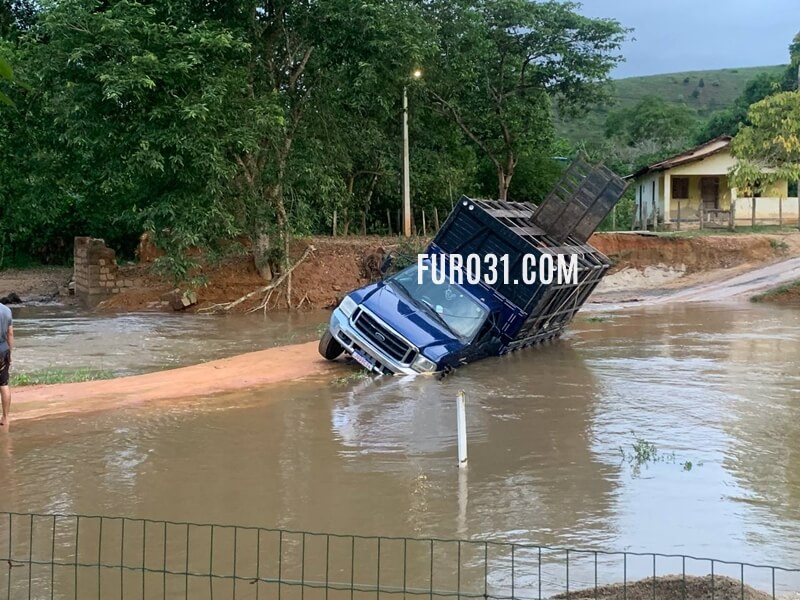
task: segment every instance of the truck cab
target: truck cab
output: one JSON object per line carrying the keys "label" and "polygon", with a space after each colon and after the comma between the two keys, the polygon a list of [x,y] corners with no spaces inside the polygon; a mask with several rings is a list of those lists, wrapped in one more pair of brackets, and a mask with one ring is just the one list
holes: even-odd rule
{"label": "truck cab", "polygon": [[[489,354],[492,340],[499,337],[496,325],[501,308],[497,298],[489,291],[479,286],[433,283],[430,259],[414,264],[383,280],[350,293],[333,312],[327,336],[321,340],[320,351],[326,358],[344,351],[365,368],[378,373],[418,374],[442,371]],[[420,269],[421,263],[428,267]]]}

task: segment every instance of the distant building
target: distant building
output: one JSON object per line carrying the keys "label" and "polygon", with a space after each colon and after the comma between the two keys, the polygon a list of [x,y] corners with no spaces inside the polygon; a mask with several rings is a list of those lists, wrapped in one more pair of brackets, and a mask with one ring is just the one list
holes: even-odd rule
{"label": "distant building", "polygon": [[[728,177],[729,170],[737,163],[730,150],[732,138],[728,136],[721,136],[689,150],[643,168],[627,178],[632,179],[636,197],[636,208],[633,227],[643,229],[652,224],[654,209],[659,223],[669,224],[677,220],[679,209],[681,222],[700,222],[701,211],[706,222],[728,222],[732,201],[735,206],[735,216],[737,223],[746,224],[752,219],[752,197],[738,196],[736,188],[731,187]],[[787,201],[789,193],[788,183],[784,181],[769,186],[756,193],[756,220],[777,222],[781,218],[787,223],[798,221],[798,202]]]}

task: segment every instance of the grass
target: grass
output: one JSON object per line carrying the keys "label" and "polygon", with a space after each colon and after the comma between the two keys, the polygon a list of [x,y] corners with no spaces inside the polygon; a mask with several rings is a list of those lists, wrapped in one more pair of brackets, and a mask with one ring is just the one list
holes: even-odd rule
{"label": "grass", "polygon": [[615,103],[614,107],[596,107],[585,116],[578,119],[559,119],[556,124],[559,134],[574,142],[585,140],[598,141],[604,139],[604,124],[609,112],[634,105],[645,96],[657,96],[677,104],[686,104],[696,112],[698,119],[704,119],[716,112],[730,107],[749,81],[760,73],[782,73],[786,68],[785,64],[750,68],[739,68],[673,73],[627,78],[615,80],[613,96]]}
{"label": "grass", "polygon": [[13,373],[10,378],[10,385],[14,387],[49,384],[71,383],[109,379],[116,377],[114,371],[86,368],[80,368],[71,370],[63,369],[47,369],[27,372]]}
{"label": "grass", "polygon": [[347,385],[354,382],[370,378],[372,374],[371,372],[365,369],[362,369],[345,376],[335,378],[332,382],[335,385]]}
{"label": "grass", "polygon": [[800,279],[786,284],[782,285],[753,296],[750,299],[751,302],[758,303],[772,300],[777,296],[789,293],[800,292]]}
{"label": "grass", "polygon": [[606,316],[593,316],[585,319],[584,320],[585,322],[592,323],[601,323],[608,322],[612,320],[612,317]]}
{"label": "grass", "polygon": [[771,239],[770,244],[773,250],[777,252],[782,253],[788,251],[789,247],[786,242],[781,240]]}

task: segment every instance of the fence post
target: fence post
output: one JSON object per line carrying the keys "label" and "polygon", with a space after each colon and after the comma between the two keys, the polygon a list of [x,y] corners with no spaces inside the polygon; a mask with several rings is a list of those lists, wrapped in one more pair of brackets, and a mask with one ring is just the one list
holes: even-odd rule
{"label": "fence post", "polygon": [[458,461],[459,467],[466,467],[467,463],[467,443],[466,420],[466,410],[465,406],[466,400],[466,393],[462,390],[458,392],[457,401],[457,419],[458,441]]}
{"label": "fence post", "polygon": [[702,230],[704,229],[705,211],[704,205],[702,199],[701,200],[699,211],[700,219],[699,229]]}
{"label": "fence post", "polygon": [[440,228],[440,224],[437,207],[434,207],[434,223],[437,233],[439,229]]}
{"label": "fence post", "polygon": [[399,209],[397,212],[397,218],[396,222],[398,226],[397,228],[398,234],[399,235],[401,235],[402,229],[401,212]]}
{"label": "fence post", "polygon": [[616,204],[615,204],[612,210],[612,231],[616,231],[616,212],[617,208]]}
{"label": "fence post", "polygon": [[735,231],[735,222],[736,218],[735,215],[736,203],[736,199],[732,198],[730,203],[729,218],[729,231]]}
{"label": "fence post", "polygon": [[333,237],[337,237],[337,212],[338,211],[334,210],[333,214],[332,233]]}
{"label": "fence post", "polygon": [[390,211],[387,207],[386,211],[388,230],[388,235],[391,236],[392,234],[392,228]]}
{"label": "fence post", "polygon": [[783,200],[782,196],[780,197],[779,198],[779,227],[782,228],[783,226],[783,217],[782,204]]}
{"label": "fence post", "polygon": [[680,231],[681,229],[681,202],[682,201],[678,200],[677,205],[677,230]]}
{"label": "fence post", "polygon": [[752,198],[751,211],[751,227],[755,229],[756,223],[756,205],[757,199],[755,196]]}
{"label": "fence post", "polygon": [[426,238],[427,236],[427,231],[426,216],[424,208],[422,211],[422,224],[423,234]]}

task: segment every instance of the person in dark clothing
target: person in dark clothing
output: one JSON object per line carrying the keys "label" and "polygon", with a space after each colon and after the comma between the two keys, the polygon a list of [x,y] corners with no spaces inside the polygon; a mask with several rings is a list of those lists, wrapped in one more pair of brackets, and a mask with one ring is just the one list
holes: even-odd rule
{"label": "person in dark clothing", "polygon": [[14,345],[13,318],[11,310],[3,304],[0,304],[0,398],[2,406],[2,413],[0,417],[0,428],[9,424],[10,414],[11,397],[9,383],[9,374],[11,363],[11,355]]}

